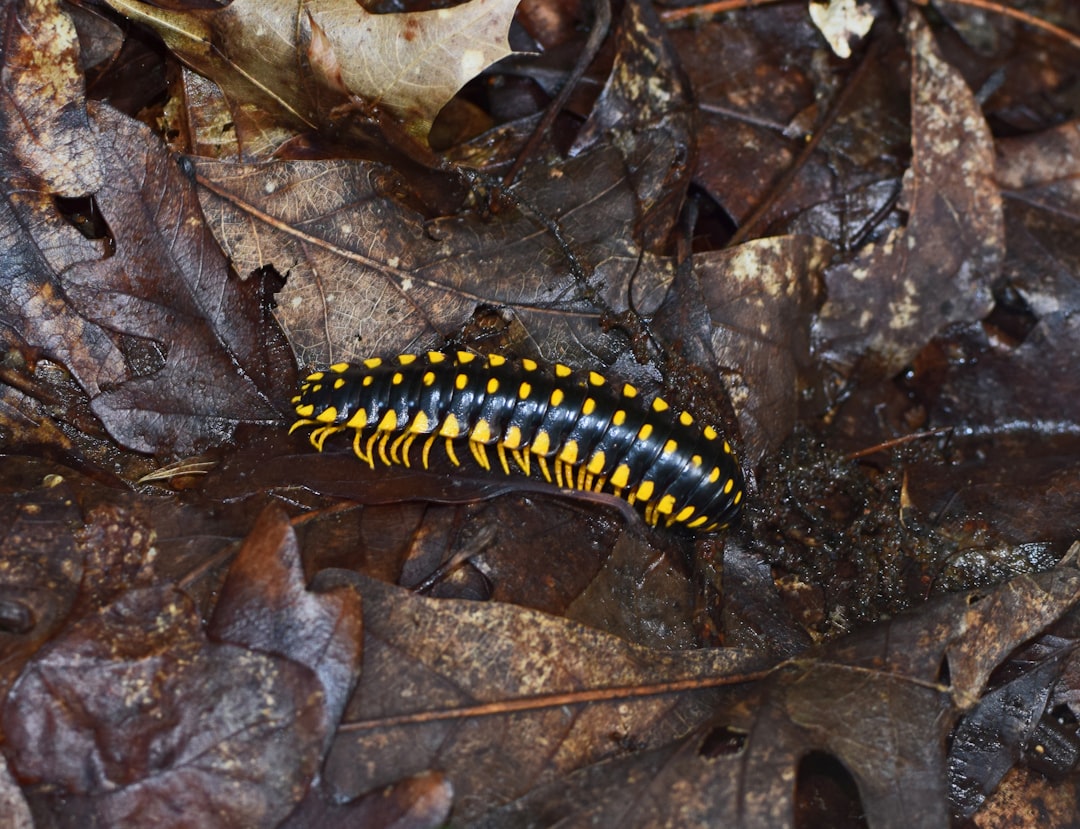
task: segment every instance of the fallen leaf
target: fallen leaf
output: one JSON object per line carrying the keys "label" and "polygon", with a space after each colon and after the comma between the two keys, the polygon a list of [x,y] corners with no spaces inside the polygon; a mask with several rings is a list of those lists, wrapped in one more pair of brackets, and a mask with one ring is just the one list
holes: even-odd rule
{"label": "fallen leaf", "polygon": [[[275,403],[287,393],[277,361],[287,359],[272,327],[265,325],[254,283],[242,284],[230,271],[197,210],[190,182],[145,128],[100,104],[92,114],[102,136],[99,150],[111,174],[95,197],[115,233],[116,255],[73,265],[62,276],[65,295],[82,317],[144,340],[151,353],[143,357],[150,368],[95,396],[91,406],[113,436],[124,445],[142,452],[166,451],[189,452],[226,439],[238,423],[276,419]],[[216,377],[229,377],[228,383],[217,383]]]}
{"label": "fallen leaf", "polygon": [[837,56],[845,59],[851,56],[852,44],[857,43],[870,31],[875,19],[874,8],[868,4],[858,3],[854,0],[826,0],[822,2],[811,0],[808,7],[811,18]]}
{"label": "fallen leaf", "polygon": [[79,61],[79,46],[74,26],[55,0],[28,0],[6,4],[4,17],[3,80],[6,103],[0,124],[5,156],[9,154],[49,191],[63,196],[78,196],[93,193],[101,183],[102,172],[95,149],[83,94],[83,79]]}
{"label": "fallen leaf", "polygon": [[355,684],[359,670],[362,636],[359,596],[349,583],[334,584],[332,573],[320,573],[309,591],[305,586],[295,536],[284,512],[271,507],[260,516],[231,565],[206,632],[217,640],[288,658],[311,669],[318,678],[323,698],[323,732],[329,740]]}
{"label": "fallen leaf", "polygon": [[493,62],[511,53],[506,36],[518,0],[474,0],[451,8],[412,13],[372,14],[351,0],[235,0],[223,9],[168,10],[133,0],[109,0],[114,9],[155,29],[178,58],[219,85],[235,109],[253,104],[275,113],[298,129],[318,129],[330,126],[336,109],[355,95],[370,107],[384,107],[402,119],[409,130],[425,137],[436,114],[462,85]]}
{"label": "fallen leaf", "polygon": [[[519,0],[470,0],[455,6],[428,11],[394,14],[372,14],[356,2],[308,2],[304,5],[311,20],[323,32],[346,91],[373,106],[386,108],[400,117],[410,131],[426,137],[437,114],[463,85],[496,61],[512,53],[506,36]],[[312,56],[313,70],[317,72],[322,68]]]}
{"label": "fallen leaf", "polygon": [[[1070,564],[1055,572],[1020,578],[987,595],[953,595],[782,664],[765,679],[751,687],[731,686],[716,708],[716,717],[684,738],[574,771],[469,821],[472,826],[491,828],[557,818],[567,824],[756,828],[797,826],[798,787],[806,759],[817,756],[834,762],[853,779],[856,801],[852,806],[868,826],[901,829],[906,826],[944,826],[949,822],[947,734],[984,689],[989,672],[963,670],[969,657],[987,669],[1002,662],[1009,653],[1071,612],[1080,597],[1080,577]],[[1033,601],[1039,610],[1018,616],[1012,612],[1025,600]],[[942,673],[946,662],[960,673]],[[1011,723],[998,722],[1007,732]]]}
{"label": "fallen leaf", "polygon": [[976,100],[958,72],[943,60],[919,9],[910,10],[907,29],[912,65],[912,164],[905,178],[903,201],[909,214],[906,226],[862,250],[852,261],[835,265],[826,271],[827,301],[815,326],[815,338],[826,357],[846,373],[862,358],[882,374],[889,375],[902,368],[929,339],[950,323],[984,317],[993,305],[989,288],[1001,268],[1004,238],[1000,196],[992,178],[993,149],[988,128]]}
{"label": "fallen leaf", "polygon": [[[706,676],[737,678],[758,666],[750,655],[740,650],[656,651],[544,614],[500,604],[430,600],[362,578],[366,637],[362,676],[324,770],[324,780],[339,796],[352,797],[430,768],[441,768],[453,786],[456,806],[452,820],[466,823],[486,806],[511,800],[545,781],[565,775],[577,767],[667,742],[707,716],[716,691],[703,688],[696,693],[648,694],[648,686],[695,682]],[[545,700],[579,692],[586,707]],[[520,710],[502,710],[503,702],[536,702]],[[642,696],[625,693],[641,687]]]}
{"label": "fallen leaf", "polygon": [[251,826],[275,826],[302,796],[317,768],[324,734],[321,727],[322,699],[313,673],[296,663],[231,645],[210,645],[203,636],[198,615],[190,600],[171,587],[136,589],[66,629],[29,663],[5,701],[2,714],[7,757],[40,808],[91,824],[121,825],[135,820],[168,826],[229,822]]}
{"label": "fallen leaf", "polygon": [[812,237],[774,237],[747,242],[725,251],[696,255],[693,265],[708,316],[711,351],[718,365],[730,371],[729,391],[747,443],[739,449],[749,467],[767,453],[776,450],[791,432],[796,420],[798,396],[811,363],[809,321],[822,296],[821,274],[831,253],[825,241]]}

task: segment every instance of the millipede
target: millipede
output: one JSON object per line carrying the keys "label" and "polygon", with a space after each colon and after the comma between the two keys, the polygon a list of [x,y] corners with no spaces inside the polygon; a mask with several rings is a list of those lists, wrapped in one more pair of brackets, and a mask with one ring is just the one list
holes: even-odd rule
{"label": "millipede", "polygon": [[432,448],[439,444],[454,467],[469,457],[483,470],[531,476],[535,469],[549,482],[566,489],[613,494],[638,508],[648,525],[676,527],[702,534],[728,528],[738,517],[744,495],[743,475],[727,440],[710,425],[700,425],[688,411],[676,412],[660,396],[645,404],[637,388],[627,382],[619,387],[594,371],[579,373],[560,363],[545,371],[536,361],[470,353],[429,352],[425,354],[403,354],[391,359],[372,358],[356,364],[338,363],[306,377],[293,401],[298,418],[289,431],[311,425],[310,443],[321,452],[328,437],[339,432],[352,433],[352,450],[365,463],[429,467]]}

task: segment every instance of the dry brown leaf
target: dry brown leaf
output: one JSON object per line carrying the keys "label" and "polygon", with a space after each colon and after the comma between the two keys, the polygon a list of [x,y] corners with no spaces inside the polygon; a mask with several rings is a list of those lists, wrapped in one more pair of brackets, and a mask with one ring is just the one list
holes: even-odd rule
{"label": "dry brown leaf", "polygon": [[[148,452],[172,449],[183,453],[222,440],[240,421],[276,418],[276,410],[267,396],[282,369],[271,367],[274,332],[258,322],[260,298],[234,277],[201,218],[191,185],[174,161],[145,128],[101,104],[93,110],[102,141],[97,145],[110,174],[95,196],[115,232],[116,255],[79,262],[63,273],[64,293],[81,317],[117,331],[163,343],[165,358],[145,363],[143,375],[129,377],[93,398],[92,408],[113,436],[126,447]],[[231,377],[227,390],[207,393],[214,374]]]}
{"label": "dry brown leaf", "polygon": [[110,0],[110,5],[128,17],[153,27],[178,58],[219,85],[236,110],[255,104],[278,114],[298,129],[316,129],[329,125],[334,109],[356,96],[367,106],[384,108],[398,116],[412,133],[425,137],[436,115],[462,85],[492,63],[510,54],[507,34],[518,0],[475,0],[455,7],[425,12],[379,15],[370,13],[353,0],[236,0],[223,9],[171,11],[134,0]]}
{"label": "dry brown leaf", "polygon": [[349,161],[287,162],[252,166],[198,162],[204,208],[236,268],[243,273],[269,263],[291,276],[279,299],[278,315],[302,363],[319,364],[415,348],[461,327],[483,303],[515,315],[538,342],[583,349],[564,358],[579,364],[589,359],[588,349],[612,349],[595,323],[600,311],[582,295],[596,289],[616,312],[626,310],[632,289],[635,308],[654,310],[670,277],[670,262],[641,254],[627,231],[636,218],[636,200],[619,154],[606,148],[547,168],[528,168],[518,184],[540,211],[559,219],[581,262],[595,271],[586,284],[574,277],[556,239],[530,213],[506,209],[490,219],[472,213],[433,222],[385,193],[393,184],[381,166]]}
{"label": "dry brown leaf", "polygon": [[[506,37],[518,0],[474,0],[449,8],[403,14],[370,14],[359,3],[321,1],[306,4],[311,21],[318,27],[334,57],[345,90],[371,104],[387,108],[399,116],[414,133],[426,135],[435,116],[464,84],[493,63],[512,53]],[[321,68],[313,52],[309,55],[316,72]]]}

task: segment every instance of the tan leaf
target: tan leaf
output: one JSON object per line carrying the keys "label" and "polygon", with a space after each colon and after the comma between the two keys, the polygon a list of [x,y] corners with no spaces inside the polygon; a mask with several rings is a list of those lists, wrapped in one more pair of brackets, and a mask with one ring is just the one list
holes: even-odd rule
{"label": "tan leaf", "polygon": [[335,110],[354,96],[367,105],[382,107],[401,118],[412,133],[425,136],[434,117],[463,84],[493,62],[511,53],[506,35],[518,0],[476,0],[451,9],[405,14],[372,15],[352,0],[314,0],[299,4],[294,0],[236,0],[224,9],[171,11],[132,0],[110,0],[110,5],[132,19],[154,28],[174,53],[195,70],[218,83],[235,109],[254,103],[277,114],[299,130],[326,126]]}
{"label": "tan leaf", "polygon": [[335,0],[317,0],[308,4],[309,14],[324,32],[335,52],[345,86],[350,92],[399,115],[412,130],[426,135],[436,114],[468,80],[496,61],[510,54],[507,32],[518,0],[475,0],[456,7],[416,13],[377,15],[352,2],[342,3]]}

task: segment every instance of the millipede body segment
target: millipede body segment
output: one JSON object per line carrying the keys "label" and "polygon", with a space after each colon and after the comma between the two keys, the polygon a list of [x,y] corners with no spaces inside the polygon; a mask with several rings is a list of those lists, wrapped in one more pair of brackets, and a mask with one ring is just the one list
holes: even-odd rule
{"label": "millipede body segment", "polygon": [[330,434],[351,431],[354,451],[365,463],[429,467],[431,449],[439,444],[455,467],[470,456],[482,469],[530,475],[534,469],[560,487],[613,494],[636,506],[650,525],[680,526],[695,532],[712,532],[729,526],[739,514],[744,495],[742,473],[728,443],[712,426],[699,426],[688,412],[675,412],[660,397],[644,404],[633,385],[614,386],[598,373],[579,374],[559,363],[549,373],[531,360],[513,361],[494,355],[429,353],[370,359],[358,364],[339,363],[306,378],[292,401],[299,417],[291,429],[313,426],[309,441],[320,451]]}

